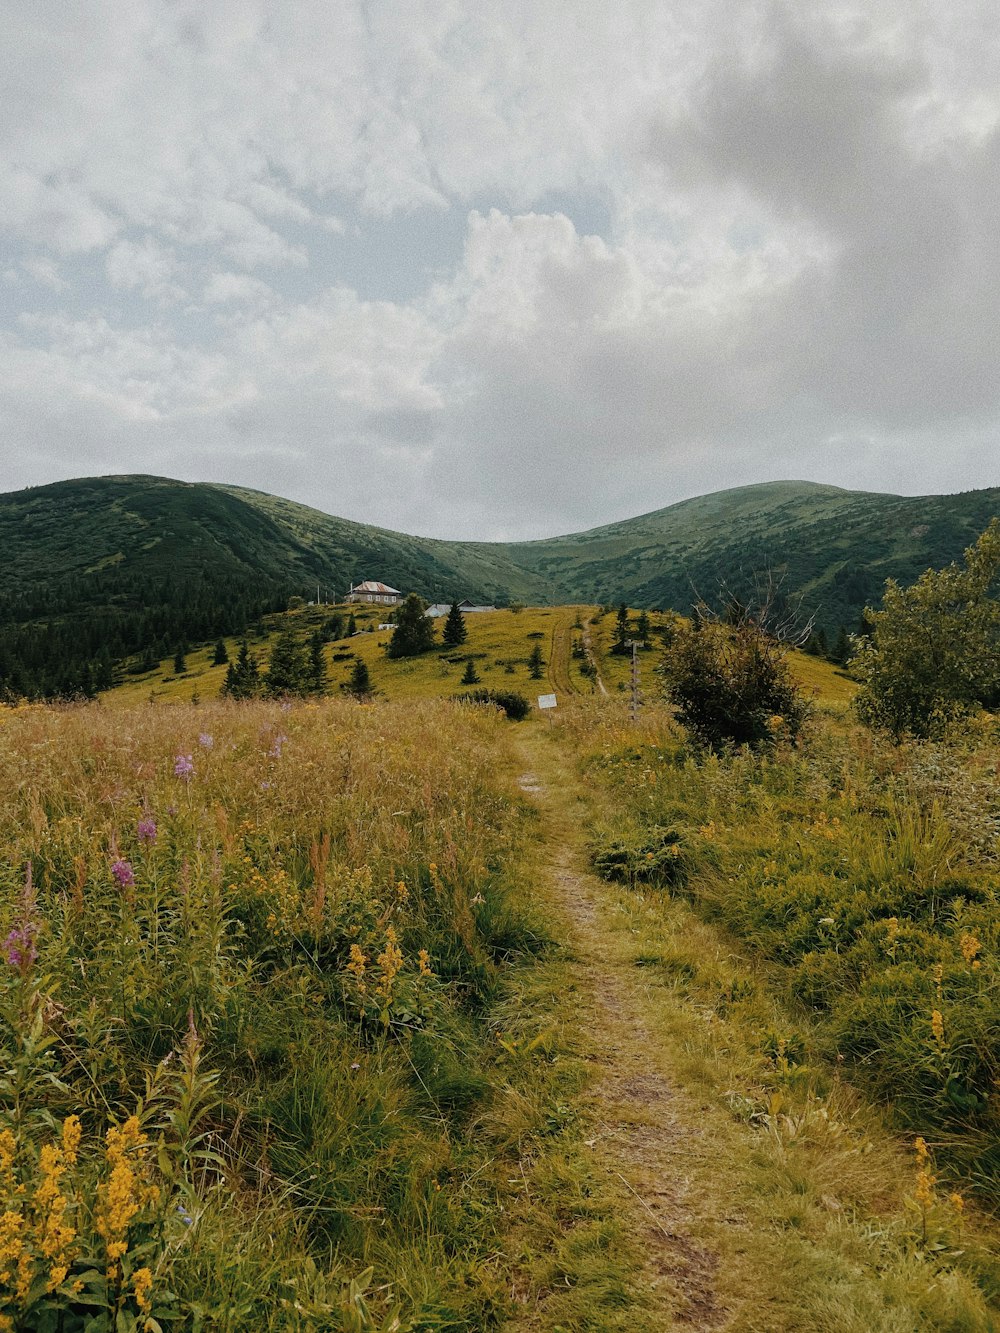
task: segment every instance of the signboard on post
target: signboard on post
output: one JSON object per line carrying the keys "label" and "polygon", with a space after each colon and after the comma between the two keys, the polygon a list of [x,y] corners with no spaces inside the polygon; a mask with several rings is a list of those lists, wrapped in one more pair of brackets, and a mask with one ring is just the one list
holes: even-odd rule
{"label": "signboard on post", "polygon": [[539,709],[544,710],[549,709],[553,709],[557,707],[557,698],[555,694],[539,695],[537,700]]}

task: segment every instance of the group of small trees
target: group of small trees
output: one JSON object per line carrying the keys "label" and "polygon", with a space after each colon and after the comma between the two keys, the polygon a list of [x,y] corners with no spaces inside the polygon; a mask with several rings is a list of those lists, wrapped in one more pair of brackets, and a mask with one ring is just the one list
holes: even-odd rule
{"label": "group of small trees", "polygon": [[262,672],[260,665],[245,639],[241,643],[236,660],[229,663],[222,691],[223,696],[235,699],[245,699],[263,696],[271,697],[319,695],[326,692],[328,685],[323,632],[317,628],[304,642],[291,627],[280,633],[271,650],[266,672]]}

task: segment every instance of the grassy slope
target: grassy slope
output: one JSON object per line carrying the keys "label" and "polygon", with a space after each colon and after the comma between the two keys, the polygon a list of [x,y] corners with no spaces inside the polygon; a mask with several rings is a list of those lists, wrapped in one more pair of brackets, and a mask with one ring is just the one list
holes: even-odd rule
{"label": "grassy slope", "polygon": [[[630,689],[630,659],[610,654],[615,618],[583,605],[546,608],[529,607],[516,614],[506,610],[466,617],[469,639],[459,651],[440,650],[418,658],[392,661],[384,653],[391,632],[376,630],[382,613],[373,609],[356,609],[359,634],[326,646],[330,688],[335,693],[348,681],[356,658],[367,662],[373,685],[385,699],[397,700],[447,697],[471,688],[514,690],[533,700],[539,694],[554,691],[562,702],[572,695],[591,695],[595,689],[569,651],[580,635],[576,622],[587,622],[591,643],[602,678],[610,693],[619,694]],[[227,668],[211,666],[212,648],[205,646],[187,654],[187,672],[175,676],[170,658],[161,662],[156,670],[133,677],[103,696],[105,703],[116,707],[148,702],[187,702],[217,698]],[[818,702],[836,708],[845,707],[857,686],[827,661],[793,652],[790,659],[795,676]],[[327,618],[334,608],[307,608],[267,618],[265,625],[272,632],[287,623],[295,624],[304,636]],[[640,688],[651,698],[658,692],[654,672],[659,653],[654,649],[640,654]],[[531,680],[527,660],[536,641],[542,647],[546,672],[542,680]],[[462,686],[461,679],[468,656],[472,657],[482,681],[478,687]],[[253,641],[253,649],[265,665],[271,637]],[[235,656],[239,642],[227,640],[229,656]],[[651,616],[654,629],[662,617]],[[351,608],[339,607],[343,615]]]}
{"label": "grassy slope", "polygon": [[516,544],[435,541],[362,525],[252,490],[147,477],[113,477],[71,481],[0,496],[0,537],[6,557],[0,576],[0,623],[85,613],[113,604],[137,613],[156,602],[175,604],[196,580],[207,598],[224,602],[265,589],[311,595],[317,582],[334,595],[351,580],[371,576],[436,599],[457,595],[488,601],[501,597],[533,602],[597,602],[687,608],[694,590],[711,598],[722,581],[741,594],[751,570],[771,569],[785,576],[785,591],[801,592],[826,628],[853,627],[865,602],[877,601],[887,575],[909,582],[925,569],[956,559],[1000,507],[1000,490],[981,490],[953,496],[905,497],[850,491],[803,482],[770,483],[707,495],[629,520],[574,535]]}

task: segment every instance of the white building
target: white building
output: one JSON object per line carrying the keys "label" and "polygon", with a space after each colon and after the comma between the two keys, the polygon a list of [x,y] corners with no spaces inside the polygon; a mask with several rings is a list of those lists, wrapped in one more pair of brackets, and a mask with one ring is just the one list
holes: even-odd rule
{"label": "white building", "polygon": [[362,603],[386,605],[397,605],[404,600],[404,594],[383,583],[376,581],[366,580],[356,585],[352,586],[346,599],[348,603]]}

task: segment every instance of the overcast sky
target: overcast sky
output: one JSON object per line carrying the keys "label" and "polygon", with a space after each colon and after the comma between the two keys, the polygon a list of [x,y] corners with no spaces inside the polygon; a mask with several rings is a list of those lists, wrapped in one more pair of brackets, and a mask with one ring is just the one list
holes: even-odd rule
{"label": "overcast sky", "polygon": [[0,94],[0,491],[86,474],[141,472],[252,485],[348,517],[428,535],[485,538],[551,535],[654,509],[695,494],[766,479],[801,478],[913,494],[1000,485],[1000,21],[994,0],[866,0],[862,3],[698,0],[69,0],[0,0],[6,47]]}

